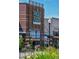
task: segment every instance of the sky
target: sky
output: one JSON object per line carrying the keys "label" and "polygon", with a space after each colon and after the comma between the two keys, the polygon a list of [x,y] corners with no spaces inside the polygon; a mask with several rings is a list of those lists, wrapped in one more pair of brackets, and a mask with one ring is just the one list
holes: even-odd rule
{"label": "sky", "polygon": [[[31,0],[34,1],[44,4],[45,13],[44,11],[45,15],[44,13],[45,17],[45,18],[54,17],[59,18],[59,0]],[[18,0],[21,2],[28,2],[28,0]]]}

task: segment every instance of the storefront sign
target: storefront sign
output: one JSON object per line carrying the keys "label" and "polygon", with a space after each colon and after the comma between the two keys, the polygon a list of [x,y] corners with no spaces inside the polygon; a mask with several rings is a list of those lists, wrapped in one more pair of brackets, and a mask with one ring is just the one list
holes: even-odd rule
{"label": "storefront sign", "polygon": [[39,11],[34,11],[33,16],[33,24],[41,24],[40,13]]}

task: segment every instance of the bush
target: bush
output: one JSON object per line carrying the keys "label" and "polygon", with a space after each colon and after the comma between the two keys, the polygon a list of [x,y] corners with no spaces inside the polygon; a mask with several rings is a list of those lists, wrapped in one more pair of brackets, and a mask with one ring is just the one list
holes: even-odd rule
{"label": "bush", "polygon": [[21,52],[22,48],[24,48],[24,39],[21,37],[19,37],[19,49]]}
{"label": "bush", "polygon": [[31,55],[29,59],[59,59],[59,54],[57,49],[49,47],[50,48],[47,48],[43,51],[35,51],[33,55]]}

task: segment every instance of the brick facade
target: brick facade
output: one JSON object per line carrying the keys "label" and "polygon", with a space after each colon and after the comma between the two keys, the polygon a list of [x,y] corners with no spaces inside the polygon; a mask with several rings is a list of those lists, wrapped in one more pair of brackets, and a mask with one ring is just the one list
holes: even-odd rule
{"label": "brick facade", "polygon": [[[32,30],[39,30],[40,31],[40,39],[43,39],[43,37],[41,37],[42,34],[44,34],[44,8],[40,6],[37,6],[25,3],[19,3],[19,22],[21,26],[21,27],[23,30],[23,32],[28,33],[29,33],[30,28]],[[40,23],[42,24],[33,24],[34,15],[33,15],[35,11],[39,11],[40,13]],[[27,36],[29,35],[25,35]],[[26,37],[26,38],[27,38],[28,37]]]}

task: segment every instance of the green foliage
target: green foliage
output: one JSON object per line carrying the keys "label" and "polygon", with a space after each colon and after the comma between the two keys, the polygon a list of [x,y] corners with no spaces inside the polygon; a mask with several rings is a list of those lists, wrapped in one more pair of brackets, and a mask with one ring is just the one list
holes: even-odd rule
{"label": "green foliage", "polygon": [[22,48],[24,48],[24,39],[21,37],[19,37],[19,49],[21,52]]}
{"label": "green foliage", "polygon": [[59,53],[57,49],[49,47],[50,48],[47,48],[43,51],[35,51],[33,55],[31,55],[29,59],[59,59]]}
{"label": "green foliage", "polygon": [[33,45],[33,41],[32,43],[31,36],[29,40],[30,48],[31,48],[35,47]]}

